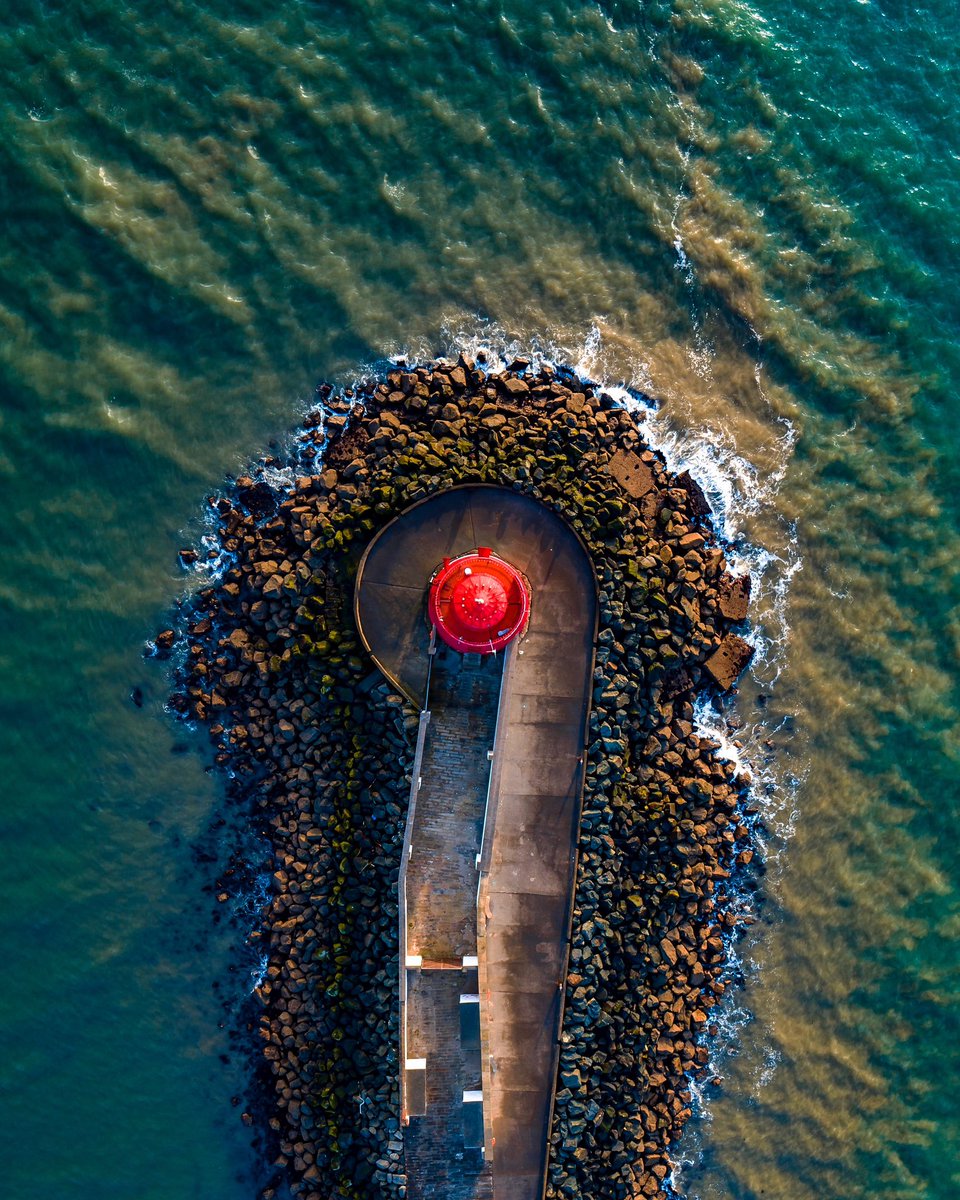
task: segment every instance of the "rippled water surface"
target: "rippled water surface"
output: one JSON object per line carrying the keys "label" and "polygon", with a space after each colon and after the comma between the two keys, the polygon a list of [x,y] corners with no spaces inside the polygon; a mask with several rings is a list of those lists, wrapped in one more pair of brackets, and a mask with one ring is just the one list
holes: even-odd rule
{"label": "rippled water surface", "polygon": [[477,341],[538,348],[608,380],[632,383],[660,401],[650,421],[674,460],[688,462],[713,494],[727,535],[757,576],[760,655],[734,717],[768,819],[766,898],[743,954],[744,981],[715,1060],[725,1082],[690,1125],[679,1183],[701,1200],[946,1199],[959,1194],[958,660],[960,641],[957,432],[960,150],[956,13],[946,4],[692,0],[650,4],[414,3],[134,4],[18,4],[0,25],[0,479],[4,531],[0,597],[3,727],[1,916],[8,975],[0,1002],[0,1181],[9,1200],[250,1198],[267,1174],[240,1119],[245,1076],[219,1023],[248,986],[210,892],[223,842],[210,827],[219,794],[195,739],[164,716],[164,675],[139,652],[185,583],[174,557],[221,478],[295,423],[319,377],[343,379],[391,353],[427,354]]}

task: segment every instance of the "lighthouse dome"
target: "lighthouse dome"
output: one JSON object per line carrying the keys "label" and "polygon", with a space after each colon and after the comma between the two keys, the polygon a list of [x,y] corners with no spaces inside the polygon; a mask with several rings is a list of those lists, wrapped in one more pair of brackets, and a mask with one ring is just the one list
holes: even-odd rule
{"label": "lighthouse dome", "polygon": [[504,647],[523,630],[529,617],[530,595],[525,579],[516,568],[486,547],[480,547],[476,551],[445,561],[433,577],[428,598],[428,614],[440,638],[448,645],[463,653],[492,653]]}

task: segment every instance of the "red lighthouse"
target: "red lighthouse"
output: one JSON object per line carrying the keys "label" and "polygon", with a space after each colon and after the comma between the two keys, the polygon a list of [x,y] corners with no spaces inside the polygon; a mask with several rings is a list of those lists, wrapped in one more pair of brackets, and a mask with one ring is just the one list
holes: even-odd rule
{"label": "red lighthouse", "polygon": [[440,637],[446,644],[463,653],[490,654],[504,647],[524,629],[530,613],[530,593],[525,580],[517,569],[486,547],[480,547],[476,551],[445,561],[432,579],[428,600],[428,614]]}

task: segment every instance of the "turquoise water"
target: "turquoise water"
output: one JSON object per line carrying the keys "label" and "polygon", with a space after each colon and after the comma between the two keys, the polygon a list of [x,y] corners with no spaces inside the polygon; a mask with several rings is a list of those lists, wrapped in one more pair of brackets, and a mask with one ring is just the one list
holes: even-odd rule
{"label": "turquoise water", "polygon": [[0,32],[0,483],[5,536],[0,602],[3,727],[1,916],[9,975],[0,1003],[0,1180],[6,1197],[249,1197],[270,1173],[241,1119],[246,1074],[221,1024],[249,986],[210,888],[234,843],[216,821],[219,792],[197,740],[163,713],[166,680],[139,652],[189,581],[176,570],[176,549],[198,530],[206,494],[297,420],[319,378],[343,379],[391,352],[429,353],[473,342],[542,347],[598,376],[631,382],[659,398],[658,434],[716,493],[727,532],[757,572],[762,655],[739,700],[740,732],[769,824],[767,899],[743,953],[745,981],[715,1055],[726,1084],[690,1125],[680,1183],[700,1198],[949,1198],[960,1192],[957,795],[960,628],[957,431],[960,155],[957,24],[950,6],[861,3],[479,4],[393,3],[383,4],[192,5],[21,4]]}

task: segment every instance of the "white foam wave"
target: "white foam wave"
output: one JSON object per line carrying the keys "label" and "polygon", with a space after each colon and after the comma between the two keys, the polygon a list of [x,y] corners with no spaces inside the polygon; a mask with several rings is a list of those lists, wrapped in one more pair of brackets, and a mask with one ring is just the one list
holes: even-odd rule
{"label": "white foam wave", "polygon": [[272,892],[272,878],[270,874],[265,872],[260,872],[255,875],[251,884],[246,890],[238,894],[233,905],[235,913],[256,923],[260,922],[264,909],[270,904]]}
{"label": "white foam wave", "polygon": [[295,489],[297,472],[292,465],[286,465],[279,467],[272,465],[264,465],[257,471],[257,480],[262,479],[272,490],[286,494],[292,493]]}
{"label": "white foam wave", "polygon": [[250,981],[249,994],[256,992],[262,985],[267,977],[267,973],[269,966],[269,956],[263,951],[258,958],[257,964],[251,968],[249,975]]}

